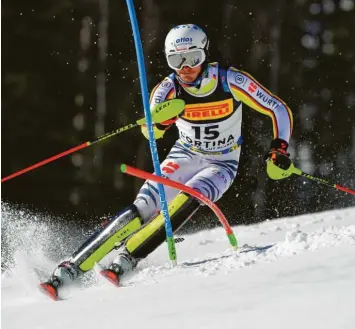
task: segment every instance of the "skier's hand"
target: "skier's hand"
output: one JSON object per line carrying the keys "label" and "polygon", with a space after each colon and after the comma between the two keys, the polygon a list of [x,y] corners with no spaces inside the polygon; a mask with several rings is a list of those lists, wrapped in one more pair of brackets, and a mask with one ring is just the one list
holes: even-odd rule
{"label": "skier's hand", "polygon": [[[160,123],[157,123],[153,124],[153,128],[155,139],[159,139],[162,138],[166,130],[170,128],[173,123],[177,120],[177,117]],[[145,139],[149,139],[147,127],[146,125],[142,125],[141,128],[142,134],[147,138]]]}
{"label": "skier's hand", "polygon": [[267,165],[266,168],[268,176],[272,179],[277,180],[286,178],[293,174],[293,168],[292,162],[289,157],[291,154],[287,153],[288,143],[281,139],[277,138],[271,142],[270,150],[266,156],[266,161]]}
{"label": "skier's hand", "polygon": [[[157,128],[155,124],[153,126],[153,130],[155,139],[159,139],[162,138],[165,132],[165,130],[161,130]],[[145,137],[145,138],[149,140],[148,130],[146,125],[142,125],[141,128],[142,133]]]}

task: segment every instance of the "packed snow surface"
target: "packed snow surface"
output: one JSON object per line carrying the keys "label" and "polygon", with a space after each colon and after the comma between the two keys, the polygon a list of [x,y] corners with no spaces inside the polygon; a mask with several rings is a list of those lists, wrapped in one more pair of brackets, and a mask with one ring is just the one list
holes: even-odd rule
{"label": "packed snow surface", "polygon": [[[13,257],[12,266],[2,273],[2,303],[1,320],[3,329],[22,329],[81,328],[85,329],[110,328],[187,328],[294,329],[328,329],[355,328],[355,207],[346,209],[274,220],[248,226],[237,226],[233,228],[239,242],[240,250],[233,253],[223,229],[219,228],[185,236],[185,241],[177,245],[179,266],[171,269],[165,244],[139,264],[136,271],[122,280],[122,287],[117,288],[97,275],[98,267],[87,274],[83,279],[62,291],[63,300],[55,302],[40,293],[38,287],[39,278],[53,270],[57,262],[48,256],[46,246],[69,238],[65,235],[55,236],[38,221],[17,222],[12,239],[20,242],[10,244]],[[16,222],[16,214],[4,211],[7,221]],[[106,265],[114,255],[110,255],[101,265]]]}

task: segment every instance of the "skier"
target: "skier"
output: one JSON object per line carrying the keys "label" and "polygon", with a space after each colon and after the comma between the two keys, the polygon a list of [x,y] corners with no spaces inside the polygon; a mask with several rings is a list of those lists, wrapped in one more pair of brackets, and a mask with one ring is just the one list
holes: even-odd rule
{"label": "skier", "polygon": [[[179,138],[161,165],[162,172],[165,177],[182,183],[200,192],[214,202],[221,198],[233,182],[237,174],[242,139],[241,135],[242,103],[272,118],[274,136],[267,157],[268,161],[267,172],[274,179],[281,179],[291,175],[289,168],[291,164],[287,150],[293,124],[291,111],[285,103],[261,85],[251,75],[232,67],[222,69],[217,62],[209,63],[209,39],[202,29],[192,24],[178,25],[167,34],[165,42],[165,52],[167,63],[174,71],[156,86],[151,93],[150,102],[151,107],[163,101],[175,98],[183,99],[186,105],[183,114],[162,123],[154,125],[155,138],[162,138],[167,129],[175,123],[179,132]],[[165,241],[164,217],[161,213],[157,184],[151,181],[146,181],[140,190],[133,204],[116,215],[91,236],[72,256],[69,260],[62,263],[57,267],[48,282],[41,285],[55,299],[59,287],[93,268],[95,264],[114,249],[119,249],[118,255],[108,268],[101,273],[118,286],[120,276],[134,269],[140,259],[144,258]],[[200,203],[192,197],[169,187],[165,187],[167,201],[169,205],[169,213],[174,231],[178,230],[199,208]],[[142,126],[142,134],[148,139],[147,128]]]}

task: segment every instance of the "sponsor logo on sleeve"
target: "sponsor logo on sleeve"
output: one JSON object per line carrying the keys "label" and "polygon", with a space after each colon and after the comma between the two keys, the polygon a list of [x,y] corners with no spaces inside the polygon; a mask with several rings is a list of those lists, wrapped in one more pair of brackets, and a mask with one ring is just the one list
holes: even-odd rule
{"label": "sponsor logo on sleeve", "polygon": [[252,93],[253,93],[257,90],[258,86],[253,82],[250,82],[248,86],[248,91]]}
{"label": "sponsor logo on sleeve", "polygon": [[240,85],[245,83],[245,79],[246,80],[244,76],[242,74],[238,73],[239,74],[236,74],[235,78],[235,82]]}
{"label": "sponsor logo on sleeve", "polygon": [[162,102],[162,101],[164,98],[166,94],[166,91],[162,90],[164,91],[158,89],[154,94],[154,95],[153,99],[154,103],[158,103]]}
{"label": "sponsor logo on sleeve", "polygon": [[168,81],[163,81],[161,84],[162,87],[165,88],[170,88],[172,85],[172,83]]}
{"label": "sponsor logo on sleeve", "polygon": [[162,100],[162,98],[159,94],[158,96],[154,96],[153,101],[154,104],[160,103]]}
{"label": "sponsor logo on sleeve", "polygon": [[259,89],[256,93],[256,96],[261,102],[263,104],[267,107],[272,109],[276,108],[279,104],[279,102],[275,100],[272,96]]}
{"label": "sponsor logo on sleeve", "polygon": [[172,82],[168,81],[169,80],[165,80],[163,81],[162,81],[158,88],[155,91],[153,95],[153,103],[156,104],[161,102],[164,100],[171,89],[172,85],[173,86]]}

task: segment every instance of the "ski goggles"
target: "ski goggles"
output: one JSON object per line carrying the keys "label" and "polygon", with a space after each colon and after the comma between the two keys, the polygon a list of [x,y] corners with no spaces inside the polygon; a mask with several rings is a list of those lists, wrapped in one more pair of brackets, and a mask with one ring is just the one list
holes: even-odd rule
{"label": "ski goggles", "polygon": [[190,50],[178,53],[168,54],[166,56],[169,67],[170,67],[175,70],[180,70],[183,66],[187,66],[191,68],[192,68],[196,67],[200,65],[205,61],[206,57],[205,53],[203,49],[193,49],[191,50]]}

